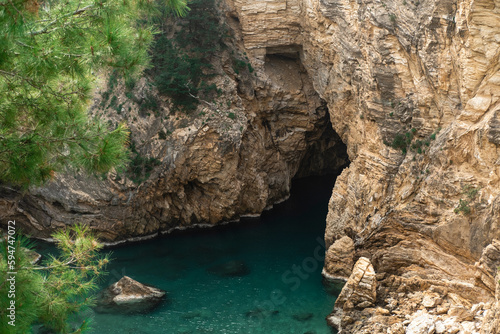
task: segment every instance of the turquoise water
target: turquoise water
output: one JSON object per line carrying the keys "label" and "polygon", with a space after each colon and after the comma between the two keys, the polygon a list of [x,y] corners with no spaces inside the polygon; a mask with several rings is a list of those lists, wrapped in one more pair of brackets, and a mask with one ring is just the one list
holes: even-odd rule
{"label": "turquoise water", "polygon": [[[150,241],[113,248],[112,263],[108,268],[109,274],[102,286],[107,286],[125,275],[146,284],[153,285],[167,291],[166,301],[150,314],[126,315],[94,314],[92,333],[101,334],[205,333],[236,334],[280,333],[303,334],[329,334],[334,332],[326,325],[325,317],[332,311],[336,296],[328,293],[322,282],[321,271],[324,253],[323,237],[328,203],[335,176],[323,177],[312,177],[295,181],[291,198],[263,214],[260,218],[248,219],[220,228],[178,233]],[[234,260],[247,268],[247,275],[232,277],[222,277],[213,273],[214,267]]]}

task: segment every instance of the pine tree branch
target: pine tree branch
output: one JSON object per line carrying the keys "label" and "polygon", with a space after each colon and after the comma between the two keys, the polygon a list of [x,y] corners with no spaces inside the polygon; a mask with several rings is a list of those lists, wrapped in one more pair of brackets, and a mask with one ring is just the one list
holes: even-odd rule
{"label": "pine tree branch", "polygon": [[37,31],[34,31],[29,34],[32,36],[34,36],[42,34],[49,33],[55,30],[49,30],[49,28],[57,23],[62,19],[69,17],[78,15],[95,8],[92,4],[83,8],[77,10],[71,13],[69,13],[58,18],[57,18],[50,22],[43,28]]}
{"label": "pine tree branch", "polygon": [[5,76],[16,77],[16,74],[15,73],[2,70],[0,70],[0,74],[4,75]]}
{"label": "pine tree branch", "polygon": [[12,1],[13,0],[9,0],[10,5],[12,6],[23,19],[24,22],[24,16],[22,12],[17,9],[17,8]]}

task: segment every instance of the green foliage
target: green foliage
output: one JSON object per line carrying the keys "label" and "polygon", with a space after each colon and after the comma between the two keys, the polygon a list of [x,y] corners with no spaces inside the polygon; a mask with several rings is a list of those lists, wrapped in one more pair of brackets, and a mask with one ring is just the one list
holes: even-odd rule
{"label": "green foliage", "polygon": [[8,256],[8,243],[3,241],[0,245],[0,314],[1,319],[0,326],[0,333],[31,333],[31,327],[35,322],[43,324],[47,329],[57,333],[80,333],[88,328],[88,321],[80,321],[74,328],[74,324],[78,319],[76,315],[92,306],[95,300],[89,294],[97,289],[97,280],[103,273],[104,268],[109,261],[107,256],[102,256],[97,253],[102,247],[90,233],[88,227],[79,226],[63,231],[57,232],[53,237],[60,252],[58,257],[51,257],[41,266],[32,265],[23,247],[32,247],[25,238],[18,236],[15,241],[16,274],[16,327],[9,326],[6,322],[6,305],[11,302],[8,296],[7,272]]}
{"label": "green foliage", "polygon": [[477,188],[470,185],[466,185],[462,187],[462,195],[466,195],[466,199],[461,198],[459,201],[459,205],[454,209],[455,214],[463,213],[464,215],[468,215],[471,213],[471,209],[470,205],[475,199],[480,189],[479,187]]}
{"label": "green foliage", "polygon": [[233,58],[233,69],[236,74],[239,74],[240,71],[246,68],[246,64],[248,64],[244,61],[236,58]]}
{"label": "green foliage", "polygon": [[247,65],[249,72],[252,73],[254,72],[254,69],[250,63],[248,61]]}
{"label": "green foliage", "polygon": [[[138,75],[149,62],[148,50],[153,39],[151,26],[131,23],[155,10],[153,3],[148,1],[90,0],[73,0],[44,2],[17,0],[0,3],[0,110],[0,181],[18,184],[26,187],[32,184],[39,184],[52,177],[53,173],[67,167],[78,168],[82,167],[91,172],[104,172],[124,162],[126,155],[127,128],[121,124],[114,130],[98,119],[88,120],[87,108],[93,90],[94,78],[92,73],[113,68],[126,77]],[[183,13],[187,5],[181,0],[166,0],[168,9]],[[102,98],[107,101],[108,95]]]}
{"label": "green foliage", "polygon": [[413,134],[411,132],[407,132],[403,134],[400,133],[396,134],[393,140],[389,145],[390,146],[395,149],[401,149],[403,154],[407,153],[407,148],[408,146],[411,142],[413,138]]}
{"label": "green foliage", "polygon": [[191,11],[187,17],[177,22],[181,27],[172,40],[167,37],[167,31],[163,31],[158,35],[151,53],[154,67],[150,72],[160,93],[171,97],[175,107],[187,111],[194,110],[198,104],[198,96],[205,97],[217,91],[216,85],[207,85],[206,80],[214,75],[210,61],[224,45],[223,39],[227,36],[227,28],[220,23],[213,0],[192,0],[190,4]]}
{"label": "green foliage", "polygon": [[416,140],[415,142],[411,144],[411,149],[416,150],[417,150],[419,154],[420,153],[422,152],[422,148],[423,142],[420,140]]}
{"label": "green foliage", "polygon": [[157,113],[158,115],[159,102],[155,96],[150,92],[148,92],[143,100],[139,101],[135,100],[140,104],[139,111],[143,116],[145,111],[150,110],[154,111],[156,115]]}
{"label": "green foliage", "polygon": [[479,187],[477,188],[474,187],[470,185],[464,185],[462,189],[462,193],[471,201],[475,199],[476,196],[480,189]]}
{"label": "green foliage", "polygon": [[114,94],[113,97],[112,97],[110,102],[108,106],[108,108],[115,108],[117,105],[117,98]]}
{"label": "green foliage", "polygon": [[430,147],[430,140],[435,140],[437,133],[442,129],[439,128],[433,133],[424,141],[418,139],[414,141],[413,140],[418,130],[414,128],[411,128],[410,131],[403,134],[401,133],[396,134],[396,135],[391,143],[384,141],[384,144],[396,149],[401,149],[404,154],[407,152],[408,146],[412,152],[416,152],[419,154],[425,153],[425,146]]}
{"label": "green foliage", "polygon": [[125,79],[125,86],[127,90],[127,92],[131,92],[134,88],[136,84],[136,78],[132,77],[129,77]]}
{"label": "green foliage", "polygon": [[127,175],[134,183],[139,184],[143,182],[149,178],[150,174],[154,167],[160,165],[161,162],[155,158],[149,158],[141,156],[137,150],[135,146],[134,142],[132,142],[130,147],[131,155],[130,163],[127,170]]}
{"label": "green foliage", "polygon": [[160,139],[165,140],[167,137],[167,133],[165,131],[161,130],[158,133],[159,140]]}
{"label": "green foliage", "polygon": [[229,112],[228,115],[229,118],[233,120],[237,117],[236,116],[235,113],[231,112]]}
{"label": "green foliage", "polygon": [[199,87],[203,76],[204,78],[203,70],[206,66],[196,57],[191,57],[186,53],[172,43],[165,35],[161,35],[156,41],[153,58],[153,62],[155,66],[151,73],[159,92],[172,98],[174,106],[188,111],[196,108],[198,101],[195,97],[199,92]]}
{"label": "green foliage", "polygon": [[467,200],[460,199],[458,207],[454,209],[454,212],[457,214],[462,213],[465,215],[467,215],[471,213],[471,209]]}

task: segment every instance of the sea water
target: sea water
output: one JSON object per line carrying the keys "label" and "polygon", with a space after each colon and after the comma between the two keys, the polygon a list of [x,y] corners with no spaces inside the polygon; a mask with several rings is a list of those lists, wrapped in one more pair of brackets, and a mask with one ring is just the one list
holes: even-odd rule
{"label": "sea water", "polygon": [[[258,218],[246,219],[221,227],[173,234],[140,243],[132,243],[106,250],[112,252],[112,260],[107,269],[108,275],[102,283],[102,287],[108,286],[126,275],[142,283],[155,286],[167,292],[165,301],[150,313],[130,315],[92,313],[92,333],[97,334],[215,333],[220,334],[330,334],[335,332],[327,326],[325,317],[332,311],[336,295],[324,284],[321,273],[325,250],[323,241],[328,202],[336,176],[306,178],[294,181],[290,199],[265,212]],[[222,275],[217,269],[233,263],[245,270]]]}

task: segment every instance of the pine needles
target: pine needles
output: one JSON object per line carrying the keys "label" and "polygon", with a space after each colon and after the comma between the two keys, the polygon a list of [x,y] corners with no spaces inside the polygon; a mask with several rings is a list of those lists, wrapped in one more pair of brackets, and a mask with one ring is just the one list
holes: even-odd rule
{"label": "pine needles", "polygon": [[[87,110],[94,83],[94,73],[101,70],[112,68],[128,78],[136,76],[149,65],[149,52],[154,32],[152,26],[138,23],[146,16],[158,11],[153,2],[139,0],[133,1],[105,0],[76,0],[43,2],[39,5],[35,2],[28,6],[23,0],[13,0],[0,5],[0,104],[0,181],[14,183],[26,187],[43,183],[52,177],[56,171],[62,171],[69,167],[75,169],[82,167],[90,172],[101,173],[124,162],[128,136],[128,130],[122,125],[114,130],[98,119],[89,120]],[[165,6],[179,14],[185,14],[188,8],[183,0],[167,0]]]}

